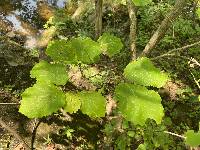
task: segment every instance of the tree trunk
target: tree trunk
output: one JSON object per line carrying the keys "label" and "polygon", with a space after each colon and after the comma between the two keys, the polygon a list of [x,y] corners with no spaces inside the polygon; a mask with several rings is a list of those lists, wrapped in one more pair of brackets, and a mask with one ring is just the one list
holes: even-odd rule
{"label": "tree trunk", "polygon": [[184,8],[184,7],[187,3],[187,0],[177,0],[174,7],[173,8],[161,23],[161,24],[153,35],[143,51],[141,55],[141,56],[145,56],[150,53],[150,52],[156,45],[164,36],[166,32],[172,23],[180,14]]}
{"label": "tree trunk", "polygon": [[95,8],[96,14],[95,29],[95,38],[96,40],[101,36],[102,32],[102,14],[103,0],[95,0]]}
{"label": "tree trunk", "polygon": [[132,60],[135,60],[137,56],[136,55],[136,44],[137,32],[136,34],[137,26],[137,12],[136,7],[132,1],[133,0],[127,0],[128,12],[129,12],[130,24],[130,47],[132,54]]}

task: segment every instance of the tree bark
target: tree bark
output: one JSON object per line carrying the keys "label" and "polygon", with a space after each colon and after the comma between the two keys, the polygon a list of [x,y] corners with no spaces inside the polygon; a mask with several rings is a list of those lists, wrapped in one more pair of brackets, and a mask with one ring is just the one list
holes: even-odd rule
{"label": "tree bark", "polygon": [[137,56],[136,55],[136,44],[137,32],[136,34],[137,28],[137,12],[136,7],[133,2],[132,0],[127,0],[128,12],[129,12],[130,24],[130,47],[132,54],[132,60],[135,60]]}
{"label": "tree bark", "polygon": [[103,0],[95,0],[95,10],[96,14],[95,29],[95,38],[96,40],[101,36],[102,32],[102,13],[103,15],[102,10],[103,4]]}
{"label": "tree bark", "polygon": [[164,36],[166,32],[172,23],[180,14],[183,10],[185,5],[187,4],[187,0],[177,0],[174,7],[172,9],[169,13],[161,23],[161,24],[151,38],[148,43],[145,47],[145,48],[142,53],[141,56],[145,56],[150,53],[150,52],[156,45]]}

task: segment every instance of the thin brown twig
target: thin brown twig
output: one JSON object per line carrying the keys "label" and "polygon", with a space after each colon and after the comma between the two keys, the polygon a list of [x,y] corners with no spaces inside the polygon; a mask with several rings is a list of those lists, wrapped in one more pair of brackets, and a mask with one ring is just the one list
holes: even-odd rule
{"label": "thin brown twig", "polygon": [[156,59],[168,56],[173,55],[171,54],[178,51],[182,51],[195,46],[198,45],[200,45],[200,41],[199,41],[197,42],[196,42],[192,44],[187,45],[182,47],[173,49],[168,51],[168,52],[159,56],[153,58],[151,59]]}
{"label": "thin brown twig", "polygon": [[9,132],[12,134],[14,134],[12,135],[18,139],[18,140],[22,142],[24,146],[27,150],[32,148],[29,147],[29,146],[17,132],[10,127],[0,118],[0,125],[4,128]]}

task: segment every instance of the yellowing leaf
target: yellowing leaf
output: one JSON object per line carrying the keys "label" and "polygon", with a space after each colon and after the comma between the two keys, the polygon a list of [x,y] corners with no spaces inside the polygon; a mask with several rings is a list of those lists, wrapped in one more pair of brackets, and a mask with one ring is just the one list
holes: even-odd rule
{"label": "yellowing leaf", "polygon": [[164,114],[163,112],[163,108],[161,103],[161,99],[158,93],[154,91],[148,89],[142,86],[131,84],[126,83],[122,83],[117,86],[115,92],[115,98],[118,102],[118,106],[119,110],[122,114],[127,120],[132,122],[135,124],[144,125],[147,118],[149,118],[154,119],[157,123],[161,123],[162,118]]}
{"label": "yellowing leaf", "polygon": [[124,71],[124,74],[125,78],[132,82],[142,85],[146,86],[150,86],[159,87],[157,88],[164,86],[168,79],[168,76],[160,71],[159,69],[155,67],[149,59],[145,57],[141,57],[143,58],[139,58],[139,59],[132,62],[127,65]]}
{"label": "yellowing leaf", "polygon": [[79,96],[75,93],[70,92],[66,93],[66,104],[64,108],[65,111],[71,113],[75,113],[79,110],[81,106],[81,102]]}

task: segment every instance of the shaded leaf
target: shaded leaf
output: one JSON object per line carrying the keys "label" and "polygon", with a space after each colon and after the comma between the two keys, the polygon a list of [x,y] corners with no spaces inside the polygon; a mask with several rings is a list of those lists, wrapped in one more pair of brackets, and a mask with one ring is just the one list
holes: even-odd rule
{"label": "shaded leaf", "polygon": [[21,103],[19,111],[20,112],[30,118],[40,118],[44,116],[47,116],[55,112],[60,108],[64,106],[65,102],[65,94],[55,86],[51,84],[47,84],[43,82],[40,82],[34,85],[34,86],[27,89],[23,92],[22,97]]}
{"label": "shaded leaf", "polygon": [[97,60],[99,59],[99,55],[101,54],[101,51],[99,43],[98,43],[94,41],[90,38],[83,38],[79,37],[79,38],[72,39],[69,43],[72,49],[75,50],[76,56],[78,61],[80,61],[84,63],[89,64],[93,63]]}
{"label": "shaded leaf", "polygon": [[113,35],[108,33],[104,33],[100,38],[99,36],[98,42],[100,43],[102,51],[104,52],[110,57],[114,56],[115,54],[119,53],[123,46],[123,45],[120,38],[117,37]]}
{"label": "shaded leaf", "polygon": [[154,119],[157,123],[161,123],[162,118],[164,114],[163,112],[163,108],[161,103],[161,99],[158,93],[154,91],[148,89],[142,86],[125,83],[124,83],[117,85],[115,92],[115,98],[118,102],[118,106],[119,110],[122,114],[127,120],[132,122],[135,124],[144,125],[147,118],[149,118]]}
{"label": "shaded leaf", "polygon": [[75,50],[72,48],[70,43],[69,43],[65,40],[56,40],[54,41],[53,41],[49,43],[47,48],[46,50],[46,54],[51,57],[54,61],[59,62],[65,63],[66,64],[73,63],[77,61],[76,58]]}
{"label": "shaded leaf", "polygon": [[147,86],[151,86],[158,87],[158,88],[164,86],[168,79],[168,76],[160,71],[159,69],[155,67],[149,59],[145,57],[141,57],[143,58],[139,58],[139,59],[132,62],[127,65],[124,71],[124,74],[125,78],[131,81],[141,85]]}
{"label": "shaded leaf", "polygon": [[31,71],[31,76],[32,78],[36,78],[38,82],[39,81],[40,83],[40,81],[49,83],[53,83],[57,85],[65,85],[68,79],[68,75],[67,75],[65,66],[60,64],[49,64],[49,63],[45,61],[42,61],[40,62],[33,67]]}
{"label": "shaded leaf", "polygon": [[199,18],[200,18],[200,8],[198,8],[196,12]]}

